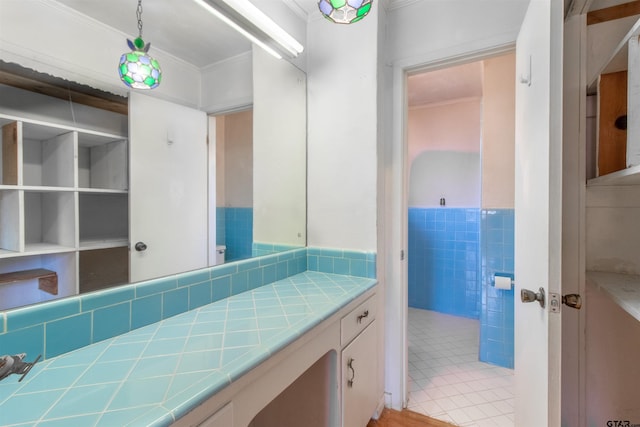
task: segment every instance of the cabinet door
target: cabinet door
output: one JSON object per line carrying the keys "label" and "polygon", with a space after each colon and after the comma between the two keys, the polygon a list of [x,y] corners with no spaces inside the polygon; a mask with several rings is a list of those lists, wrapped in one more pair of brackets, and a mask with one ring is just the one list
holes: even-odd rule
{"label": "cabinet door", "polygon": [[377,403],[377,365],[378,361],[377,352],[377,339],[376,322],[375,320],[342,351],[342,385],[343,427],[365,427],[374,413]]}
{"label": "cabinet door", "polygon": [[[130,278],[133,282],[190,270],[207,267],[207,118],[204,112],[132,92],[129,99],[130,172]],[[137,242],[141,242],[147,247],[143,250],[135,250]]]}

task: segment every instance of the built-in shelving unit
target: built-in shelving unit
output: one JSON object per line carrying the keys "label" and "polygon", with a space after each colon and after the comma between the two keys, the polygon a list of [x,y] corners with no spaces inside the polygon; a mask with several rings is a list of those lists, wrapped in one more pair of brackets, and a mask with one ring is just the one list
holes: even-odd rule
{"label": "built-in shelving unit", "polygon": [[[32,276],[16,273],[25,270],[25,265],[32,271],[46,268],[66,279],[59,297],[83,291],[82,280],[90,281],[91,289],[128,281],[128,263],[127,258],[129,241],[128,218],[128,149],[126,136],[111,134],[0,114],[2,133],[0,156],[0,275],[31,280]],[[118,272],[101,282],[110,269]],[[109,265],[115,258],[119,264],[115,269]],[[50,266],[60,269],[73,271],[58,272]],[[85,257],[80,252],[93,252]],[[113,249],[119,254],[114,258]]]}
{"label": "built-in shelving unit", "polygon": [[[624,123],[627,139],[620,144],[621,150],[615,149],[620,154],[617,170],[588,180],[587,186],[635,185],[640,184],[640,125],[640,103],[636,101],[640,98],[640,44],[638,40],[640,33],[640,18],[633,23],[629,30],[621,36],[607,42],[613,48],[593,59],[592,74],[588,76],[588,92],[599,96],[598,108],[598,154],[602,154],[601,147],[610,144],[617,144],[613,139],[626,136],[621,133],[615,136],[614,117],[625,115]],[[611,79],[605,86],[604,81],[605,77],[613,79],[613,74],[623,72],[627,74],[621,74],[623,80],[616,85]],[[611,110],[625,109],[623,112],[618,112],[613,118],[608,115]],[[623,104],[613,105],[617,102],[611,100],[622,100]],[[607,135],[611,138],[604,139],[603,135]],[[604,90],[609,92],[605,98]],[[605,150],[614,149],[609,146]],[[626,105],[623,99],[627,99]]]}

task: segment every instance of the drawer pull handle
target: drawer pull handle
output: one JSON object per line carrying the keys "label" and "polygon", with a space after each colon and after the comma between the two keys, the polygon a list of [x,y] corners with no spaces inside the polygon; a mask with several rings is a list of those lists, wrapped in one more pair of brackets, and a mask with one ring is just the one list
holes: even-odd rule
{"label": "drawer pull handle", "polygon": [[349,388],[353,387],[353,385],[355,377],[355,370],[353,366],[353,362],[356,360],[352,358],[350,358],[348,362],[348,369],[352,370],[351,371],[351,377],[347,382]]}
{"label": "drawer pull handle", "polygon": [[357,317],[357,323],[362,323],[362,319],[367,318],[369,314],[369,312],[367,309],[364,313],[358,316]]}

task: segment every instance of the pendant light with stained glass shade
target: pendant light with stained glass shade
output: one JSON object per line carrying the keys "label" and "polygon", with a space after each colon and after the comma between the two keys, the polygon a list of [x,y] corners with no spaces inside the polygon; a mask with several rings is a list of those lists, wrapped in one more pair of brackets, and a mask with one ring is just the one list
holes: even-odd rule
{"label": "pendant light with stained glass shade", "polygon": [[322,14],[329,20],[335,23],[346,24],[354,23],[361,20],[368,14],[372,7],[373,0],[318,0],[318,6]]}
{"label": "pendant light with stained glass shade", "polygon": [[127,39],[127,43],[131,51],[122,55],[120,59],[119,68],[119,75],[124,84],[135,89],[154,89],[161,83],[161,69],[159,63],[152,57],[148,53],[150,47],[150,43],[145,43],[142,38],[142,0],[138,0],[138,4],[136,14],[138,22],[139,36],[133,41]]}

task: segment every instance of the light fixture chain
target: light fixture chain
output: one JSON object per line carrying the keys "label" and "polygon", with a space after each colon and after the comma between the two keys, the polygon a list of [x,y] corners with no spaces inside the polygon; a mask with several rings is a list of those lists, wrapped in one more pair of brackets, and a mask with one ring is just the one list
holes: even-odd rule
{"label": "light fixture chain", "polygon": [[142,0],[138,0],[138,4],[136,13],[138,24],[139,34],[139,38],[142,38],[142,30],[143,26],[142,19]]}

